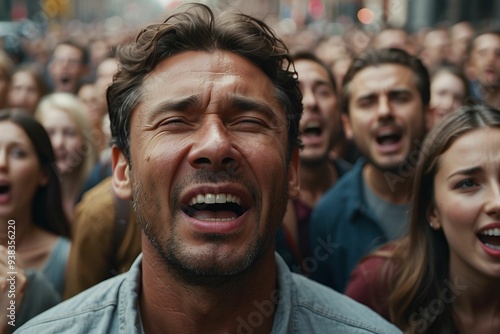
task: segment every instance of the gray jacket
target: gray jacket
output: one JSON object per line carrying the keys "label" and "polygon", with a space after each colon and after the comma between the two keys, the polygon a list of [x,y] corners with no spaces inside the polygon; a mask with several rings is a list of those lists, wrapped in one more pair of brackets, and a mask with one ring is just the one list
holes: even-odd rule
{"label": "gray jacket", "polygon": [[[371,333],[388,334],[401,332],[368,308],[331,289],[290,271],[282,259],[276,254],[279,290],[269,297],[269,301],[254,302],[257,311],[251,313],[248,319],[238,318],[238,333],[252,333],[255,326],[259,324],[264,317],[273,315],[267,313],[269,302],[278,300],[278,306],[275,313],[272,333]],[[20,334],[29,333],[41,334],[46,333],[144,333],[138,307],[138,294],[141,278],[141,267],[142,255],[139,256],[129,271],[99,284],[60,304],[28,322],[16,332]]]}

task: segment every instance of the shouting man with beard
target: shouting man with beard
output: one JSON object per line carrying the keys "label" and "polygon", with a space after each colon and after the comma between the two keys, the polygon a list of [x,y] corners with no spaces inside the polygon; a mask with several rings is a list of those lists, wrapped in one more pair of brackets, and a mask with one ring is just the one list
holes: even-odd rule
{"label": "shouting man with beard", "polygon": [[351,170],[342,177],[321,199],[311,216],[311,253],[326,243],[330,246],[328,255],[316,259],[317,268],[312,273],[312,278],[343,293],[351,272],[359,260],[376,247],[404,235],[407,229],[410,193],[412,189],[413,172],[418,162],[418,151],[426,130],[426,115],[429,111],[430,89],[428,72],[420,60],[399,49],[392,48],[368,51],[354,60],[345,76],[341,96],[342,119],[346,136],[354,141],[361,156]]}
{"label": "shouting man with beard", "polygon": [[282,227],[276,235],[276,249],[288,264],[292,271],[307,274],[312,269],[308,260],[312,255],[309,251],[309,225],[311,212],[323,194],[344,174],[350,169],[351,165],[341,158],[331,159],[329,154],[334,146],[342,143],[344,136],[342,129],[336,84],[331,70],[313,54],[307,51],[303,51],[294,54],[294,63],[298,76],[299,85],[302,95],[303,113],[299,125],[302,147],[299,152],[300,170],[299,175],[301,191],[299,198],[289,200]]}
{"label": "shouting man with beard", "polygon": [[132,200],[137,219],[142,227],[142,252],[128,272],[99,284],[59,305],[27,324],[18,333],[390,333],[401,333],[369,309],[326,287],[291,272],[274,250],[274,234],[283,217],[288,199],[298,197],[298,137],[301,109],[301,96],[291,58],[286,47],[264,22],[243,14],[224,13],[216,18],[208,7],[198,4],[173,14],[164,22],[143,28],[137,38],[118,51],[119,70],[107,92],[107,97],[114,145],[112,149],[114,191],[119,198]]}

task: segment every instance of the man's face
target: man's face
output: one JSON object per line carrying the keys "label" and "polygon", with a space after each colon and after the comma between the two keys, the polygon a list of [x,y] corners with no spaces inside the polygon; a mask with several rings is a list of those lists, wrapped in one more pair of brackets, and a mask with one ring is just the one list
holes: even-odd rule
{"label": "man's face", "polygon": [[129,175],[125,182],[131,190],[137,216],[150,243],[167,264],[186,279],[203,277],[210,278],[238,275],[247,269],[266,252],[271,251],[275,231],[284,214],[289,190],[296,196],[297,157],[296,151],[288,169],[287,164],[287,119],[282,106],[276,97],[274,84],[259,68],[240,56],[226,51],[211,53],[188,51],[163,60],[145,79],[142,88],[143,100],[132,113],[130,128],[130,167],[121,153],[114,157],[115,180],[122,175]]}
{"label": "man's face", "polygon": [[57,46],[54,52],[52,61],[49,67],[50,75],[54,85],[54,90],[58,92],[66,92],[75,93],[78,87],[78,85],[81,79],[85,74],[86,70],[85,64],[83,62],[83,56],[81,50],[71,45],[62,44]]}
{"label": "man's face", "polygon": [[497,87],[500,82],[500,36],[493,34],[485,34],[477,37],[474,42],[470,60],[470,65],[472,73],[484,87]]}
{"label": "man's face", "polygon": [[422,140],[425,133],[425,111],[421,99],[420,93],[415,83],[415,76],[410,68],[395,64],[383,64],[383,65],[368,67],[358,72],[349,84],[350,97],[349,102],[349,115],[342,115],[347,136],[353,140],[359,150],[377,169],[385,171],[396,171],[416,146]]}
{"label": "man's face", "polygon": [[295,62],[295,68],[298,74],[299,83],[302,94],[303,114],[300,123],[301,138],[304,146],[300,153],[300,159],[303,164],[317,164],[327,160],[329,151],[333,140],[339,137],[341,129],[341,125],[337,102],[337,97],[329,78],[327,71],[319,64],[313,61],[303,59]]}

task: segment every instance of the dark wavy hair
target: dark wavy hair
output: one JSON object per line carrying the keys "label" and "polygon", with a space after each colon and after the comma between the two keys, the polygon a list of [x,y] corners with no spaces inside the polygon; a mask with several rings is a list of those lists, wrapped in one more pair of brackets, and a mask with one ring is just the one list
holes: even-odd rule
{"label": "dark wavy hair", "polygon": [[27,111],[19,109],[4,109],[0,111],[0,122],[4,122],[9,121],[20,127],[27,135],[35,149],[36,154],[41,168],[47,170],[48,174],[48,181],[47,185],[38,187],[35,193],[32,205],[32,217],[35,224],[44,229],[55,234],[69,238],[70,236],[70,225],[63,211],[60,186],[59,177],[57,170],[55,157],[49,137],[43,126]]}
{"label": "dark wavy hair", "polygon": [[225,12],[216,18],[209,7],[201,4],[190,4],[179,7],[186,10],[173,14],[162,23],[150,25],[140,31],[135,40],[117,50],[119,69],[107,91],[107,99],[113,143],[119,147],[128,159],[130,159],[129,145],[130,119],[131,113],[143,98],[142,83],[146,75],[152,71],[163,60],[185,51],[198,51],[212,53],[218,50],[231,51],[245,58],[260,68],[269,77],[276,87],[276,97],[284,107],[288,124],[288,157],[290,158],[292,149],[301,143],[298,137],[299,123],[302,111],[302,98],[297,79],[297,74],[293,68],[292,58],[286,46],[264,22],[244,14]]}

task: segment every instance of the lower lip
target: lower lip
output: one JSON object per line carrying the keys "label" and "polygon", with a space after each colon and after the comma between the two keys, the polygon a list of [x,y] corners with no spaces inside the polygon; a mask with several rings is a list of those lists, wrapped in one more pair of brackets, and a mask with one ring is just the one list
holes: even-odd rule
{"label": "lower lip", "polygon": [[196,232],[206,234],[232,234],[237,232],[241,230],[246,220],[247,212],[235,219],[230,221],[219,222],[205,221],[196,219],[187,215],[183,212],[184,216],[187,217],[189,223]]}
{"label": "lower lip", "polygon": [[491,248],[487,246],[483,243],[480,241],[479,241],[481,246],[486,253],[491,256],[500,258],[500,250],[496,250]]}
{"label": "lower lip", "polygon": [[323,138],[320,136],[316,136],[312,137],[302,137],[302,142],[304,146],[315,146],[323,144]]}
{"label": "lower lip", "polygon": [[0,204],[4,204],[10,201],[11,197],[10,194],[1,194],[0,197]]}
{"label": "lower lip", "polygon": [[382,145],[377,142],[377,147],[379,152],[382,153],[386,154],[389,153],[394,153],[400,151],[402,147],[402,139],[394,143]]}

